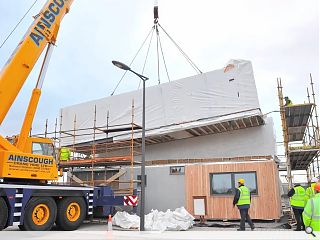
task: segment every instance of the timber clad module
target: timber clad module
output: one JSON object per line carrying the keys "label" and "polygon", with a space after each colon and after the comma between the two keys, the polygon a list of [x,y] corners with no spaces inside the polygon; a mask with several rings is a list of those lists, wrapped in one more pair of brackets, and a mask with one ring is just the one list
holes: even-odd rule
{"label": "timber clad module", "polygon": [[186,165],[185,172],[186,209],[191,213],[194,213],[193,199],[196,197],[205,197],[206,201],[206,217],[210,219],[239,219],[239,213],[237,207],[233,208],[233,191],[225,194],[218,194],[212,193],[212,188],[215,182],[210,178],[210,174],[223,174],[224,180],[228,186],[229,181],[237,180],[237,178],[233,179],[228,179],[228,175],[233,175],[239,173],[256,174],[256,186],[257,194],[252,193],[252,201],[249,213],[252,219],[279,219],[281,210],[281,201],[279,193],[279,181],[277,165],[273,160],[269,160],[265,161],[258,161],[229,163],[216,163],[201,165]]}

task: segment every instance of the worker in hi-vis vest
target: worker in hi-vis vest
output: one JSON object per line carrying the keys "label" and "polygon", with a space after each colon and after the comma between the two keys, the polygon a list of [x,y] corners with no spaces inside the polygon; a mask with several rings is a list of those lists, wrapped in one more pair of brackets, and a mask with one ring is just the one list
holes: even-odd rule
{"label": "worker in hi-vis vest", "polygon": [[285,96],[287,97],[284,97],[285,102],[285,106],[292,106],[293,104],[291,100],[290,101],[289,97]]}
{"label": "worker in hi-vis vest", "polygon": [[304,225],[307,227],[312,227],[313,231],[320,231],[320,183],[316,183],[314,186],[314,190],[315,194],[313,198],[309,199],[306,205],[302,214],[303,220]]}
{"label": "worker in hi-vis vest", "polygon": [[70,159],[71,153],[69,148],[65,147],[61,147],[60,152],[60,161],[68,161]]}
{"label": "worker in hi-vis vest", "polygon": [[298,231],[305,230],[305,226],[304,226],[302,218],[302,214],[304,209],[306,196],[305,189],[299,184],[295,184],[294,188],[293,188],[288,192],[288,196],[290,199],[290,204],[294,213],[297,224],[295,231]]}
{"label": "worker in hi-vis vest", "polygon": [[320,183],[316,183],[314,187],[315,194],[313,198],[309,199],[304,209],[303,214],[303,221],[305,226],[307,227],[311,227],[313,230],[314,231],[320,231]]}
{"label": "worker in hi-vis vest", "polygon": [[317,183],[319,182],[319,179],[315,177],[311,179],[311,183],[309,187],[306,190],[306,202],[311,198],[313,198],[315,194],[314,187],[316,184]]}
{"label": "worker in hi-vis vest", "polygon": [[249,189],[245,186],[244,187],[245,180],[243,179],[239,179],[238,182],[238,187],[236,190],[233,202],[234,207],[236,204],[238,208],[240,213],[241,218],[240,223],[240,228],[236,230],[241,231],[245,231],[245,221],[247,221],[251,228],[251,230],[254,230],[254,225],[250,217],[248,212],[250,207],[251,199],[251,194]]}

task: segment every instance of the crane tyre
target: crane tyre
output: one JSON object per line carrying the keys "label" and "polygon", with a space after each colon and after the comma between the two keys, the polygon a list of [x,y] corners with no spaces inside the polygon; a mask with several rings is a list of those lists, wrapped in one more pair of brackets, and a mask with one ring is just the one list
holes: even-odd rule
{"label": "crane tyre", "polygon": [[18,225],[18,227],[20,230],[21,231],[26,231],[23,225]]}
{"label": "crane tyre", "polygon": [[1,197],[0,198],[0,231],[6,228],[7,227],[8,213],[8,207],[5,200]]}
{"label": "crane tyre", "polygon": [[86,204],[83,198],[81,197],[66,197],[61,200],[58,203],[56,225],[62,230],[70,231],[75,230],[82,224],[86,216]]}
{"label": "crane tyre", "polygon": [[57,211],[57,207],[55,202],[53,198],[49,197],[32,197],[27,204],[25,209],[24,220],[23,224],[20,228],[20,229],[28,231],[48,231],[53,227],[55,219],[56,219]]}

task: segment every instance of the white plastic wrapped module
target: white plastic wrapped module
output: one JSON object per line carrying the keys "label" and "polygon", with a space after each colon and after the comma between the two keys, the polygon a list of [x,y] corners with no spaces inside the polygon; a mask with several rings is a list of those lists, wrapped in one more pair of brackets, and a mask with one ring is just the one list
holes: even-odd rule
{"label": "white plastic wrapped module", "polygon": [[[251,62],[243,60],[231,60],[224,68],[146,88],[146,136],[166,133],[185,129],[203,124],[207,124],[214,121],[219,121],[246,116],[261,114]],[[61,109],[62,119],[62,131],[74,129],[74,119],[76,115],[76,128],[92,128],[94,123],[94,111],[96,106],[96,126],[106,126],[107,113],[109,110],[109,126],[121,124],[126,124],[131,123],[132,113],[132,100],[134,100],[134,122],[141,126],[142,100],[142,91],[138,90],[126,93],[79,104]],[[83,136],[77,136],[76,142],[83,142],[92,140],[92,136],[87,135]],[[62,143],[64,145],[70,144],[73,140],[65,138]],[[119,139],[129,137],[124,135],[120,136],[109,134],[109,137],[113,136]],[[97,135],[95,139],[104,138],[106,134]],[[87,134],[93,132],[88,130]]]}
{"label": "white plastic wrapped module", "polygon": [[[194,217],[186,211],[185,207],[181,207],[174,210],[175,211],[168,210],[164,212],[156,210],[152,210],[150,213],[145,216],[145,230],[150,231],[176,231],[187,230],[193,226],[194,222]],[[131,215],[126,212],[117,212],[113,218],[113,224],[125,229],[136,228],[140,227],[140,220],[139,216],[135,215]]]}

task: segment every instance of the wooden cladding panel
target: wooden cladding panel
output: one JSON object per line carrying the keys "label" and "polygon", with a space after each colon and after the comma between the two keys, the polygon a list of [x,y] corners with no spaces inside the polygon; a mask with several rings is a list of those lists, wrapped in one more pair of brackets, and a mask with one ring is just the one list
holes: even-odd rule
{"label": "wooden cladding panel", "polygon": [[211,219],[239,219],[240,217],[237,207],[233,208],[233,195],[210,195],[210,180],[209,173],[236,172],[241,172],[256,171],[257,177],[258,195],[253,195],[250,211],[249,212],[252,219],[280,219],[280,214],[281,206],[279,188],[279,180],[277,167],[273,160],[270,161],[252,162],[224,163],[225,164],[214,164],[192,165],[186,166],[185,172],[186,186],[186,206],[188,211],[193,215],[193,196],[207,196],[207,214],[206,218]]}

